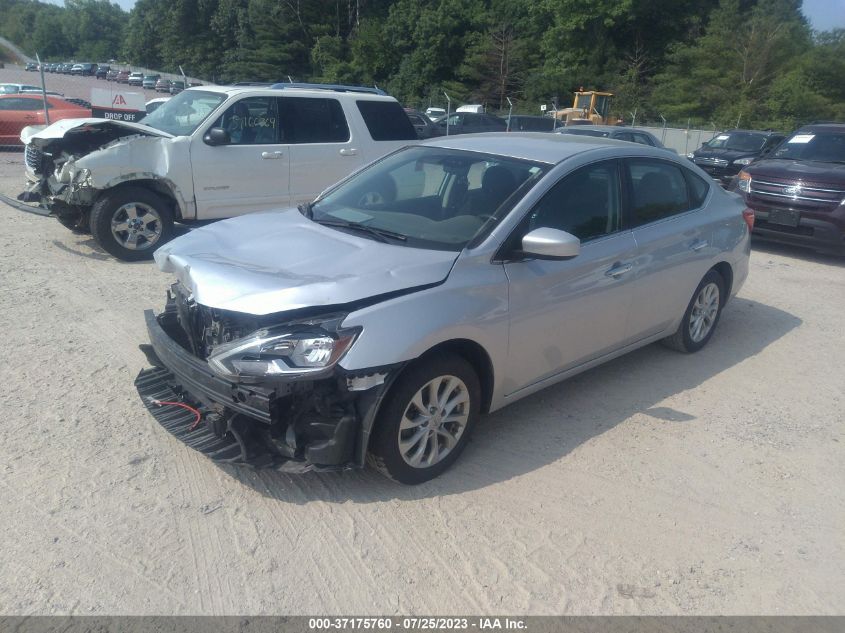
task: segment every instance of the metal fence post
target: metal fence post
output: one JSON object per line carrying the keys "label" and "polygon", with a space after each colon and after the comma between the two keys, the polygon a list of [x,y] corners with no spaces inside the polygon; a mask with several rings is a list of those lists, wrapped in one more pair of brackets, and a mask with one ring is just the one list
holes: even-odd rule
{"label": "metal fence post", "polygon": [[44,73],[43,65],[40,60],[39,54],[36,51],[36,60],[38,64],[40,75],[41,80],[42,94],[46,125],[50,125],[49,111],[46,93],[46,83]]}
{"label": "metal fence post", "polygon": [[444,91],[443,93],[447,100],[446,126],[446,136],[449,136],[449,120],[451,112],[451,100],[448,94]]}

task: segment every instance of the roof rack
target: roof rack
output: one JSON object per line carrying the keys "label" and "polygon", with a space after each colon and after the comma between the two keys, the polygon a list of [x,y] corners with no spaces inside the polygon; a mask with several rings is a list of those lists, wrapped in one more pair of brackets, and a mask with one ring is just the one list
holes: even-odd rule
{"label": "roof rack", "polygon": [[386,92],[376,87],[359,86],[336,84],[302,83],[297,82],[282,82],[271,85],[272,89],[287,89],[291,88],[308,89],[324,90],[340,92],[357,92],[381,95],[386,95]]}
{"label": "roof rack", "polygon": [[268,87],[274,85],[270,82],[237,82],[231,85],[235,87]]}

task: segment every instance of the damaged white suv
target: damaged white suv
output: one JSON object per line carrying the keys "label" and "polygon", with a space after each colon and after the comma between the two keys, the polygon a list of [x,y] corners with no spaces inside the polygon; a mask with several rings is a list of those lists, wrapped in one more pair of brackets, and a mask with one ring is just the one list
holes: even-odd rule
{"label": "damaged white suv", "polygon": [[99,119],[61,120],[42,130],[26,127],[21,137],[26,146],[26,170],[29,186],[18,200],[37,203],[70,229],[91,232],[100,247],[122,260],[144,259],[171,237],[174,221],[212,220],[311,201],[325,188],[372,161],[418,137],[398,102],[377,89],[313,84],[277,84],[272,87],[241,86],[193,88],[180,93],[138,123]]}

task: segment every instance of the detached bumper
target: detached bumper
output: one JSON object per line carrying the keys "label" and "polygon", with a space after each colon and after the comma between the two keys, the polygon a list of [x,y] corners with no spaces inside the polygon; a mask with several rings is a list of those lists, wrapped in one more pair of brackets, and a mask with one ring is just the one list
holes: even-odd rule
{"label": "detached bumper", "polygon": [[[134,383],[144,405],[164,429],[189,446],[220,462],[278,469],[287,472],[303,472],[314,469],[329,470],[362,466],[369,432],[386,385],[378,385],[363,391],[348,391],[346,378],[335,377],[313,382],[275,382],[271,385],[256,385],[231,382],[216,375],[203,360],[191,354],[172,338],[151,310],[144,313],[151,345],[140,346],[154,368],[141,371]],[[180,407],[156,404],[167,401],[187,403],[201,413],[200,422],[195,424],[195,414]]]}

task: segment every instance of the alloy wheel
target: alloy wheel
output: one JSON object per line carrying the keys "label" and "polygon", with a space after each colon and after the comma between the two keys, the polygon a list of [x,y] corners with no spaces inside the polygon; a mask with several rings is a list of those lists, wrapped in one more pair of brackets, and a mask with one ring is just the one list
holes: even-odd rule
{"label": "alloy wheel", "polygon": [[691,340],[695,343],[702,341],[710,332],[714,324],[719,311],[720,299],[720,292],[717,284],[711,282],[704,286],[696,297],[689,319],[689,332]]}
{"label": "alloy wheel", "polygon": [[470,398],[466,384],[456,376],[447,375],[434,378],[417,391],[405,409],[399,428],[398,441],[400,454],[406,463],[415,468],[428,468],[442,461],[458,443],[465,430],[470,415]]}
{"label": "alloy wheel", "polygon": [[155,209],[142,203],[132,202],[119,207],[112,217],[111,229],[114,239],[122,246],[130,250],[146,250],[152,248],[159,242],[163,229],[161,216]]}

